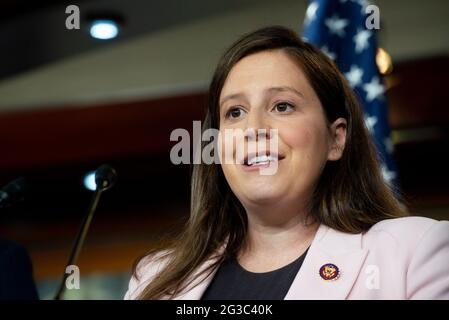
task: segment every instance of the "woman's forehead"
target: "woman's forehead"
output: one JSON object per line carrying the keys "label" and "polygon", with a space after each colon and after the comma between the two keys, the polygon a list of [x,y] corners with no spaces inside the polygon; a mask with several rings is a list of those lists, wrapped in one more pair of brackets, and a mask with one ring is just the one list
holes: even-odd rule
{"label": "woman's forehead", "polygon": [[273,87],[290,87],[305,94],[312,89],[304,73],[297,63],[286,53],[280,50],[271,50],[269,51],[264,51],[247,56],[240,60],[231,70],[225,82],[220,95],[220,101],[226,96],[246,92],[266,90]]}

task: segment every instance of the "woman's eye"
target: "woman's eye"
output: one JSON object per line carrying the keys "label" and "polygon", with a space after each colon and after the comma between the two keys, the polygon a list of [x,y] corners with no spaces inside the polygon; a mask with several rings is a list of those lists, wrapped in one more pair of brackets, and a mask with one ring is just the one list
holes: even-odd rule
{"label": "woman's eye", "polygon": [[232,108],[227,112],[226,117],[229,118],[233,119],[241,117],[243,114],[243,110],[240,108]]}
{"label": "woman's eye", "polygon": [[294,106],[292,104],[284,102],[276,104],[274,108],[276,112],[284,113],[285,112],[290,111],[294,109]]}

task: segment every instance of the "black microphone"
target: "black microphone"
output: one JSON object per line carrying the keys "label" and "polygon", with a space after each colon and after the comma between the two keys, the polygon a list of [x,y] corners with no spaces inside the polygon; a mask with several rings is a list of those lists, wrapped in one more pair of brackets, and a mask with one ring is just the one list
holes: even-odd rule
{"label": "black microphone", "polygon": [[[71,252],[68,262],[65,269],[69,266],[75,264],[77,260],[92,219],[100,198],[102,192],[114,186],[117,178],[116,171],[108,165],[102,165],[95,171],[95,177],[96,189],[87,213],[81,225],[73,246]],[[66,281],[69,275],[64,269],[64,275],[54,300],[59,300],[62,298],[66,288]]]}
{"label": "black microphone", "polygon": [[0,209],[6,207],[11,206],[23,200],[27,188],[27,184],[25,178],[21,177],[11,182],[4,187],[0,191]]}
{"label": "black microphone", "polygon": [[104,191],[114,186],[117,177],[116,172],[113,168],[108,165],[102,165],[96,170],[95,175],[95,180],[96,186]]}

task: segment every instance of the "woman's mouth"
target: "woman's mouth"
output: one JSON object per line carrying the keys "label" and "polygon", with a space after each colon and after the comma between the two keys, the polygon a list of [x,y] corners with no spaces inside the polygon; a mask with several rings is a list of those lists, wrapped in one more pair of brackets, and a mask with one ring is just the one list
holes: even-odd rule
{"label": "woman's mouth", "polygon": [[284,156],[273,153],[267,153],[269,154],[264,153],[266,154],[251,154],[247,155],[244,159],[244,163],[242,165],[244,170],[247,171],[251,171],[269,167],[271,163],[278,162],[283,159],[284,159]]}

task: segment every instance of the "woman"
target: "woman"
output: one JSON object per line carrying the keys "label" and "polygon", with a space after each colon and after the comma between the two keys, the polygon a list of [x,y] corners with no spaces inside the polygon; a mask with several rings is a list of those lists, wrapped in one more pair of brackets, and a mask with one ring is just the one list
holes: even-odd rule
{"label": "woman", "polygon": [[[210,85],[208,108],[203,129],[244,130],[243,138],[222,139],[220,143],[236,142],[231,152],[236,162],[194,166],[192,176],[191,216],[182,234],[172,243],[152,251],[138,263],[125,298],[130,299],[417,299],[449,299],[449,223],[416,217],[406,217],[401,206],[381,177],[375,149],[364,126],[362,114],[352,91],[332,61],[316,49],[300,40],[294,32],[282,27],[267,27],[245,35],[230,47],[220,60]],[[246,153],[252,143],[271,141],[275,136],[277,140],[277,150],[266,149],[246,156],[243,162],[236,159],[236,146],[243,146]],[[275,174],[263,175],[259,172],[276,164]]]}

